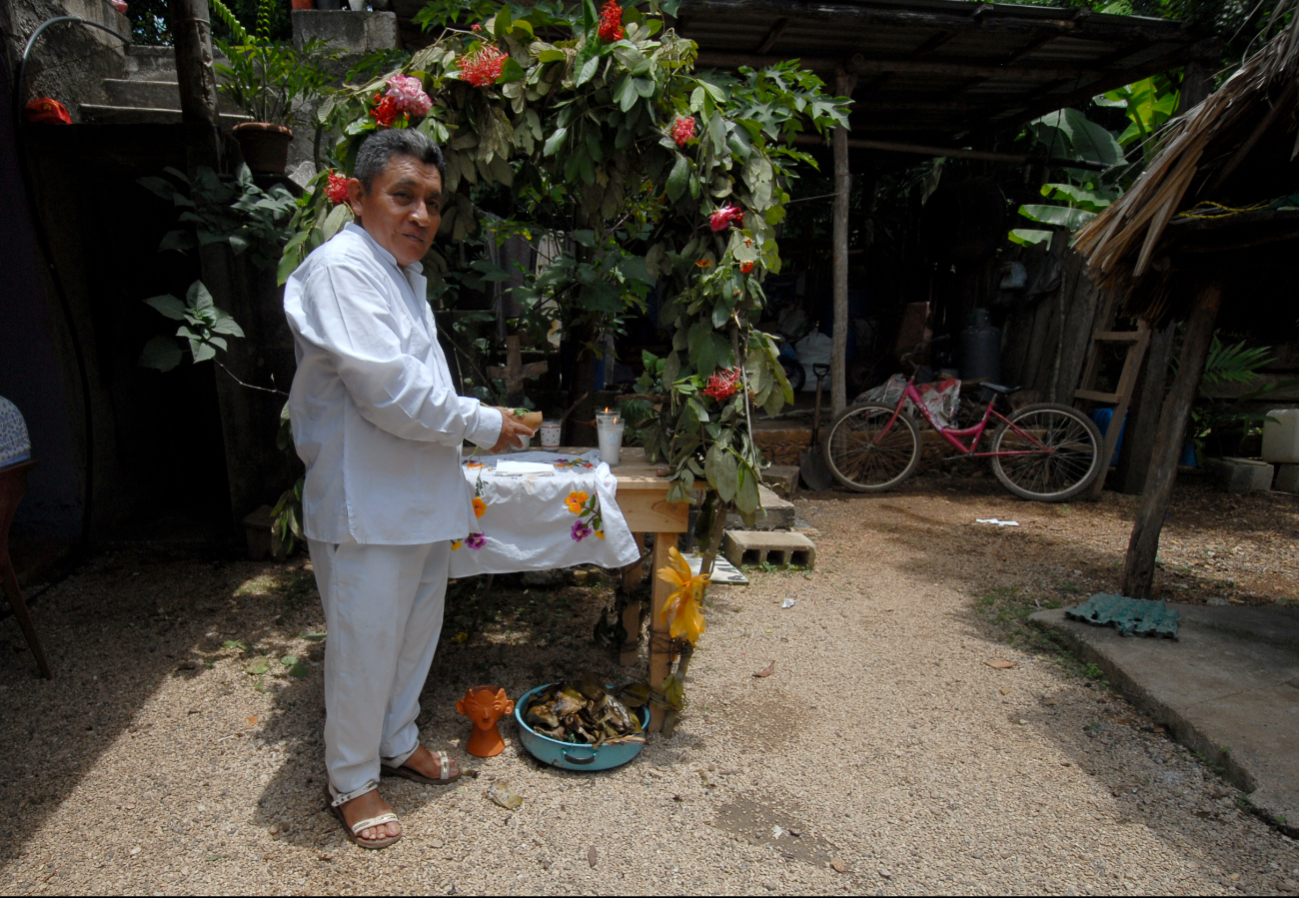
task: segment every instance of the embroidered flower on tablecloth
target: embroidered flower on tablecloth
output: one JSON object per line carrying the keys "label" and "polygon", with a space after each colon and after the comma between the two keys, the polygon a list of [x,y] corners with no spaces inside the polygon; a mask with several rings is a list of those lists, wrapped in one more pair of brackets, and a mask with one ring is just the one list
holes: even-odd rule
{"label": "embroidered flower on tablecloth", "polygon": [[565,500],[565,504],[570,512],[580,517],[574,523],[570,532],[571,537],[574,541],[579,542],[593,533],[604,539],[598,495],[589,495],[584,491],[572,491]]}
{"label": "embroidered flower on tablecloth", "polygon": [[569,459],[561,458],[554,460],[553,465],[557,468],[580,468],[589,469],[594,467],[594,464],[581,458]]}
{"label": "embroidered flower on tablecloth", "polygon": [[480,533],[472,533],[466,538],[464,542],[470,549],[477,550],[481,549],[486,543],[486,539],[484,535]]}
{"label": "embroidered flower on tablecloth", "polygon": [[487,505],[481,497],[475,495],[473,502],[474,513],[476,518],[482,518],[487,509]]}

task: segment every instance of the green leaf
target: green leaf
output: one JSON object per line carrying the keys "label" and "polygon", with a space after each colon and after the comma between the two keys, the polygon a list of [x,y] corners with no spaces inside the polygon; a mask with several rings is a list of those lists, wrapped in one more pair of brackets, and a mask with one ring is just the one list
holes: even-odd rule
{"label": "green leaf", "polygon": [[188,308],[202,312],[206,311],[210,312],[215,309],[214,301],[209,291],[201,281],[196,281],[191,286],[187,294]]}
{"label": "green leaf", "polygon": [[561,147],[568,133],[566,127],[559,127],[546,141],[543,148],[543,156],[549,157],[555,154]]}
{"label": "green leaf", "polygon": [[592,79],[598,70],[600,59],[599,55],[593,55],[582,64],[575,82],[575,86],[579,87]]}
{"label": "green leaf", "polygon": [[264,657],[258,657],[248,662],[244,669],[249,675],[258,676],[265,674],[270,668],[270,663],[268,658]]}
{"label": "green leaf", "polygon": [[186,309],[184,304],[177,298],[169,294],[157,296],[144,300],[144,302],[166,317],[173,320],[184,320]]}
{"label": "green leaf", "polygon": [[1019,214],[1033,221],[1053,225],[1063,226],[1072,231],[1076,230],[1094,218],[1096,213],[1086,211],[1082,209],[1040,204],[1024,204],[1019,209]]}
{"label": "green leaf", "polygon": [[1012,229],[1009,234],[1010,241],[1023,246],[1030,246],[1049,242],[1054,232],[1047,230],[1025,229]]}
{"label": "green leaf", "polygon": [[558,62],[562,62],[566,58],[566,54],[561,50],[551,47],[552,48],[541,50],[537,55],[538,61],[547,64]]}
{"label": "green leaf", "polygon": [[197,363],[216,357],[216,349],[212,344],[205,342],[197,344],[193,349],[193,361]]}
{"label": "green leaf", "polygon": [[217,334],[243,338],[245,335],[241,328],[232,316],[222,313],[222,317],[219,317],[212,327],[212,331]]}
{"label": "green leaf", "polygon": [[323,238],[327,241],[343,228],[345,224],[353,219],[353,214],[350,206],[346,203],[339,203],[327,216],[321,228]]}
{"label": "green leaf", "polygon": [[758,478],[756,473],[749,465],[745,464],[738,471],[738,486],[735,498],[736,506],[747,519],[755,515],[761,504],[758,486]]}
{"label": "green leaf", "polygon": [[145,346],[138,362],[140,366],[164,372],[174,369],[180,362],[183,356],[183,352],[173,339],[162,336],[154,336]]}
{"label": "green leaf", "polygon": [[717,490],[719,498],[724,502],[730,502],[734,499],[738,489],[738,458],[729,450],[716,442],[707,453],[705,464],[705,473],[710,484]]}
{"label": "green leaf", "polygon": [[690,169],[688,161],[685,156],[678,154],[676,162],[667,180],[667,192],[669,199],[675,201],[682,196],[688,184]]}

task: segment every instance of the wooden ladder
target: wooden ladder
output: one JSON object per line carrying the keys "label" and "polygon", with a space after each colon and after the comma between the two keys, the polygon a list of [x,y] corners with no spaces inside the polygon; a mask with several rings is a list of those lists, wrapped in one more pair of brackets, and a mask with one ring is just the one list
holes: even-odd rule
{"label": "wooden ladder", "polygon": [[[1074,399],[1113,405],[1113,415],[1104,435],[1102,450],[1103,468],[1090,489],[1090,497],[1096,499],[1102,493],[1112,457],[1120,436],[1144,357],[1150,341],[1150,328],[1144,320],[1139,319],[1137,331],[1116,331],[1112,330],[1118,307],[1117,292],[1108,290],[1098,315],[1079,389],[1074,392]],[[1102,358],[1101,347],[1107,344],[1126,344],[1128,348],[1122,371],[1115,391],[1111,393],[1094,389],[1100,370]]]}

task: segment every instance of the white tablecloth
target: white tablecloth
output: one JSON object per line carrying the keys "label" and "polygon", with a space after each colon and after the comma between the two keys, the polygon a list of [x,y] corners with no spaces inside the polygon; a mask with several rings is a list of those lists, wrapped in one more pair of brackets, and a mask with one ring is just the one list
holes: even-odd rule
{"label": "white tablecloth", "polygon": [[[534,451],[465,459],[461,468],[474,492],[477,523],[482,532],[452,543],[450,577],[457,578],[483,574],[557,569],[586,563],[614,569],[635,562],[641,555],[616,501],[617,479],[595,449],[581,456]],[[495,473],[495,465],[502,460],[549,464],[554,473],[506,476]]]}

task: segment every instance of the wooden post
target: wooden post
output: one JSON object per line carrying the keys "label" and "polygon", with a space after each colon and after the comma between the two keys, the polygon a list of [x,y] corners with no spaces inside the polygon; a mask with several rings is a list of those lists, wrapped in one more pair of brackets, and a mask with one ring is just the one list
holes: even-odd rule
{"label": "wooden post", "polygon": [[1128,416],[1116,479],[1116,487],[1125,494],[1141,494],[1144,490],[1157,435],[1157,428],[1163,404],[1173,349],[1175,323],[1171,321],[1161,329],[1152,333],[1141,380]]}
{"label": "wooden post", "polygon": [[1222,295],[1222,284],[1215,276],[1200,281],[1194,298],[1176,378],[1162,411],[1148,476],[1127,552],[1122,590],[1125,596],[1148,599],[1152,588],[1156,556],[1161,532],[1170,502],[1177,471],[1177,464],[1191,407],[1201,380]]}
{"label": "wooden post", "polygon": [[[832,210],[833,230],[833,321],[831,371],[831,397],[832,415],[836,416],[846,408],[846,357],[848,326],[848,220],[851,186],[851,176],[849,167],[848,128],[838,126],[833,134],[834,179],[835,191]],[[857,76],[840,68],[836,78],[836,91],[839,96],[850,97],[856,85]]]}
{"label": "wooden post", "polygon": [[[669,564],[669,548],[677,545],[677,533],[654,533],[654,544],[651,564],[652,592],[650,621],[649,685],[652,691],[661,691],[670,672],[671,664],[670,638],[668,626],[661,621],[661,613],[672,590],[671,584],[657,576],[657,572]],[[648,732],[657,734],[661,729],[668,708],[651,703],[651,718]]]}
{"label": "wooden post", "polygon": [[218,171],[221,167],[221,148],[217,99],[217,81],[214,68],[208,0],[168,0],[183,120],[185,126],[190,167],[205,166]]}
{"label": "wooden post", "polygon": [[[639,601],[628,600],[622,614],[622,623],[626,636],[620,650],[619,663],[623,666],[631,666],[638,662],[642,615],[642,605]],[[639,559],[623,569],[621,591],[628,596],[639,588],[643,578],[644,566],[643,560]],[[644,534],[632,533],[639,553],[644,551]]]}

